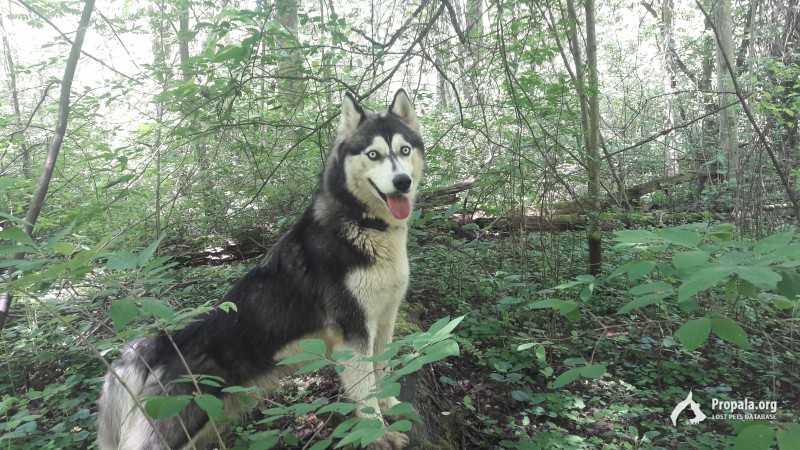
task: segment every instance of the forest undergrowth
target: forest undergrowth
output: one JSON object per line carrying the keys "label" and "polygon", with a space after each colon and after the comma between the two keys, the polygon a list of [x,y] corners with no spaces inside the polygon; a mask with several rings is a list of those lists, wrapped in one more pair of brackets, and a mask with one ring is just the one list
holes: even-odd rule
{"label": "forest undergrowth", "polygon": [[[403,399],[413,403],[423,422],[415,425],[417,448],[728,448],[733,444],[786,442],[796,436],[800,379],[793,317],[798,290],[794,233],[780,233],[756,242],[738,240],[734,226],[720,224],[622,232],[607,236],[605,277],[583,275],[585,236],[578,232],[551,234],[497,233],[459,224],[444,216],[418,217],[410,243],[412,282],[395,338],[428,329],[443,318],[464,316],[453,331],[461,353],[424,367],[403,381]],[[2,448],[93,448],[99,387],[106,368],[97,357],[112,358],[126,341],[207,309],[256,261],[190,267],[174,265],[166,255],[148,262],[156,247],[136,255],[127,251],[113,254],[80,281],[50,285],[46,295],[25,299],[3,333],[2,350],[6,363],[0,382],[2,422],[0,436]],[[339,387],[334,371],[329,368],[284,380],[279,389],[239,423],[227,438],[228,448],[314,448],[312,444],[339,442],[336,429],[346,418],[319,414],[320,405],[338,401]],[[774,416],[770,421],[715,418],[711,399],[775,401]],[[675,426],[670,422],[671,410],[691,392],[709,419],[692,426],[683,416]],[[727,273],[696,287],[692,275],[710,268]],[[740,414],[771,413],[767,411],[740,410]]]}

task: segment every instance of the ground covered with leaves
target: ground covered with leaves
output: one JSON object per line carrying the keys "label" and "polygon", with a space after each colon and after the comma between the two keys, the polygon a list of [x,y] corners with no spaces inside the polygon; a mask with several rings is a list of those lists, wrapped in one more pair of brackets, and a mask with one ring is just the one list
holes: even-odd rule
{"label": "ground covered with leaves", "polygon": [[[752,242],[739,241],[732,226],[706,225],[607,236],[605,277],[583,275],[585,236],[580,233],[542,234],[498,234],[459,225],[445,217],[428,216],[417,220],[410,244],[412,283],[396,334],[398,338],[429,329],[444,317],[463,317],[453,331],[460,353],[421,368],[402,380],[402,399],[412,402],[421,420],[412,431],[416,448],[466,449],[479,448],[712,448],[790,448],[797,443],[800,382],[796,329],[798,285],[796,239],[791,232]],[[0,408],[5,419],[0,426],[0,441],[5,448],[93,448],[96,429],[97,396],[105,367],[96,356],[115,356],[122,343],[151,329],[166,313],[148,299],[177,312],[211,304],[256,261],[192,267],[172,266],[168,259],[146,271],[141,263],[135,277],[114,267],[125,258],[115,260],[82,283],[65,284],[47,296],[23,300],[3,333],[2,349],[5,366],[0,384]],[[332,406],[319,415],[320,406],[338,402],[340,388],[333,368],[285,379],[277,391],[233,427],[227,439],[228,448],[315,448],[321,443],[340,443],[338,428],[349,420]],[[689,409],[672,424],[669,414],[690,393],[708,418],[692,425]],[[136,313],[122,330],[110,318],[110,309],[136,298]],[[725,411],[711,408],[713,400],[754,400],[756,407]],[[744,420],[757,414],[773,414],[766,420]],[[757,407],[759,401],[774,402],[772,410]]]}

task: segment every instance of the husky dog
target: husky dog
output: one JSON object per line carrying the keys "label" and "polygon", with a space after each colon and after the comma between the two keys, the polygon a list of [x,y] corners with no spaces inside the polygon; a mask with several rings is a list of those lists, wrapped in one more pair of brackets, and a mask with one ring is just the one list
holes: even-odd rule
{"label": "husky dog", "polygon": [[[206,413],[193,402],[176,416],[155,420],[141,411],[141,397],[187,395],[196,393],[192,383],[174,381],[187,374],[220,376],[226,385],[268,387],[295,369],[275,364],[298,351],[298,341],[310,338],[324,339],[330,352],[350,348],[356,355],[340,375],[345,395],[357,402],[357,415],[382,419],[381,413],[399,402],[394,398],[366,399],[386,369],[385,362],[363,362],[391,341],[400,302],[406,294],[409,276],[406,242],[407,224],[424,166],[424,147],[415,111],[405,91],[398,90],[387,112],[375,113],[363,109],[349,92],[343,100],[338,136],[328,158],[311,206],[253,270],[240,279],[221,300],[236,304],[236,312],[217,309],[178,331],[132,342],[123,351],[105,378],[100,399],[98,442],[101,449],[132,449],[195,448],[208,440],[212,425]],[[371,448],[400,449],[409,444],[405,434],[389,430]],[[204,392],[222,397],[227,411],[235,408],[236,400],[221,393],[221,388],[202,385]]]}

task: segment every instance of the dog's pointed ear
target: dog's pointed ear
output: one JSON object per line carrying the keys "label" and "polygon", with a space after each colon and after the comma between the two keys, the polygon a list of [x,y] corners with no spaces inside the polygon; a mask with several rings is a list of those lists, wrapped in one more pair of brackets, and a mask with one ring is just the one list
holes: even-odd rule
{"label": "dog's pointed ear", "polygon": [[364,111],[350,92],[346,92],[342,102],[341,117],[338,132],[339,130],[339,137],[342,138],[346,137],[352,133],[361,123],[365,117]]}
{"label": "dog's pointed ear", "polygon": [[397,116],[401,119],[412,129],[418,133],[420,130],[420,125],[415,113],[413,105],[405,91],[403,89],[399,89],[396,93],[389,109],[391,113]]}

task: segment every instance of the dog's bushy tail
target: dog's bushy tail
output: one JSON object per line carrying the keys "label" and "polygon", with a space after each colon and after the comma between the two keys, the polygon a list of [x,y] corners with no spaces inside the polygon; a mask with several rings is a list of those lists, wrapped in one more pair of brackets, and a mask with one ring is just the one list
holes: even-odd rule
{"label": "dog's bushy tail", "polygon": [[112,370],[117,374],[118,378],[111,373],[107,374],[104,380],[99,402],[98,425],[98,440],[99,448],[103,450],[115,450],[119,449],[124,426],[128,427],[135,422],[134,417],[127,417],[130,415],[143,417],[143,413],[139,410],[131,393],[138,396],[142,393],[147,375],[147,367],[137,354],[137,349],[142,341],[136,341],[127,346],[112,366]]}

